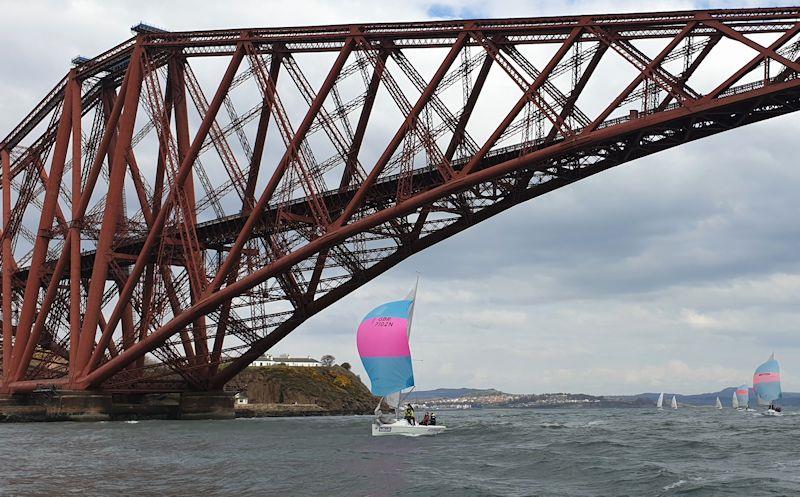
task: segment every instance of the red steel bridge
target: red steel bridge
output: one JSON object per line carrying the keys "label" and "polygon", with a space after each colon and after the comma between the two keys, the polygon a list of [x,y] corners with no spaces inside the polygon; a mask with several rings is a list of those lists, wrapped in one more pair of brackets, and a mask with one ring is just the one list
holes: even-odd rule
{"label": "red steel bridge", "polygon": [[107,392],[214,391],[309,318],[408,257],[520,203],[618,165],[684,143],[800,109],[800,7],[602,15],[173,32],[137,25],[134,37],[94,58],[77,57],[68,73],[0,143],[2,206],[2,370],[0,394],[32,392],[43,387]]}

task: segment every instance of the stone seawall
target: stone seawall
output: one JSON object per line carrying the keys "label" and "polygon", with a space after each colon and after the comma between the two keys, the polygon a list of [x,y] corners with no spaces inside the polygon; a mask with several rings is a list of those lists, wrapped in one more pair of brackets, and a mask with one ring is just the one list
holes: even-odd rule
{"label": "stone seawall", "polygon": [[15,395],[7,397],[0,397],[0,422],[73,421],[98,421],[160,419],[188,420],[201,419],[234,419],[233,392],[186,392],[182,393],[129,395],[76,391],[54,391],[45,396],[39,395]]}
{"label": "stone seawall", "polygon": [[289,417],[322,416],[347,415],[357,415],[364,414],[364,411],[344,410],[335,410],[327,409],[315,404],[247,404],[247,405],[235,405],[235,418]]}

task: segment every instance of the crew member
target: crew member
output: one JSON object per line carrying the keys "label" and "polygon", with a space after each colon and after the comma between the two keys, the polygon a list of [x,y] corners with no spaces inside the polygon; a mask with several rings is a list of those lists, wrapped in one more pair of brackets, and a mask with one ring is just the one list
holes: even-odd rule
{"label": "crew member", "polygon": [[434,426],[436,425],[436,416],[434,412],[431,412],[430,414],[429,421],[429,425]]}
{"label": "crew member", "polygon": [[423,425],[428,425],[429,423],[429,414],[430,413],[426,412],[420,424]]}
{"label": "crew member", "polygon": [[414,413],[414,411],[410,403],[406,405],[406,407],[404,416],[407,422],[412,426],[416,424]]}

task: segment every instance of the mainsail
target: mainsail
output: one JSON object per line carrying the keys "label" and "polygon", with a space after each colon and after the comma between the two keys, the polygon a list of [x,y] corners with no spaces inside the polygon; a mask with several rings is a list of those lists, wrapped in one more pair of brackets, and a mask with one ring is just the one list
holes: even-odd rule
{"label": "mainsail", "polygon": [[358,328],[357,335],[357,346],[362,362],[371,382],[371,393],[381,397],[386,397],[399,392],[405,388],[414,387],[414,378],[409,343],[410,327],[416,289],[404,300],[389,302],[377,307],[365,316]]}
{"label": "mainsail", "polygon": [[659,396],[657,402],[657,406],[659,409],[662,408],[663,404],[664,393],[662,391]]}
{"label": "mainsail", "polygon": [[734,396],[735,401],[736,399],[736,407],[747,409],[749,402],[749,387],[746,385],[740,385],[736,390]]}
{"label": "mainsail", "polygon": [[758,405],[762,406],[769,405],[782,398],[782,393],[780,383],[780,366],[777,360],[774,359],[773,353],[768,360],[757,368],[753,377],[753,387],[756,397]]}
{"label": "mainsail", "polygon": [[722,409],[723,407],[721,402],[718,396],[716,399],[716,408],[718,409]]}
{"label": "mainsail", "polygon": [[734,391],[732,395],[732,408],[737,409],[739,408],[739,402],[737,396],[738,389]]}
{"label": "mainsail", "polygon": [[678,408],[678,404],[677,403],[676,398],[673,394],[673,396],[671,400],[671,408],[676,409]]}

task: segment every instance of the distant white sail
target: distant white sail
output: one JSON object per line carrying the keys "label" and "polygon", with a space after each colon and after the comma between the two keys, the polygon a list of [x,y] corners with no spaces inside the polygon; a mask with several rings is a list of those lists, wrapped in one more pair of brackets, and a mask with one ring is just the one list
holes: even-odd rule
{"label": "distant white sail", "polygon": [[721,402],[718,396],[716,399],[716,408],[718,409],[722,409],[723,407]]}
{"label": "distant white sail", "polygon": [[662,392],[659,396],[657,402],[657,408],[661,409],[663,405],[663,403],[664,393]]}
{"label": "distant white sail", "polygon": [[678,408],[678,404],[677,403],[676,398],[673,394],[673,396],[671,400],[671,408],[676,409]]}
{"label": "distant white sail", "polygon": [[734,390],[732,397],[732,408],[734,409],[738,409],[739,407],[739,403],[736,391]]}

